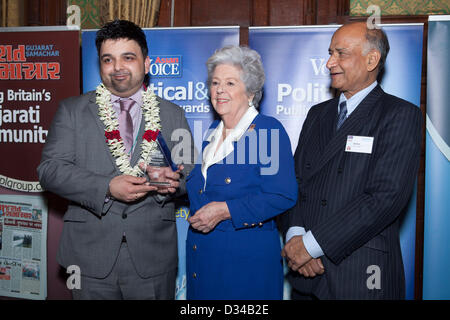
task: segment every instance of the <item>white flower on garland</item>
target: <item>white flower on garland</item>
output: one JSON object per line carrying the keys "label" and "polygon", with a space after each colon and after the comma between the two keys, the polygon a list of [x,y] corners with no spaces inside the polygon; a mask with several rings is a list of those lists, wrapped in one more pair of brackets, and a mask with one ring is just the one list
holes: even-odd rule
{"label": "white flower on garland", "polygon": [[140,158],[136,166],[131,167],[129,156],[127,155],[124,143],[120,136],[118,119],[111,103],[111,94],[107,88],[102,83],[96,87],[96,102],[99,107],[98,112],[100,119],[105,124],[105,135],[108,146],[112,155],[115,159],[117,165],[120,171],[124,174],[135,176],[141,176],[145,173],[139,167],[139,163],[149,163],[151,159],[150,154],[159,148],[156,142],[157,134],[161,128],[159,112],[159,103],[156,99],[156,95],[149,89],[142,92],[143,103],[141,108],[145,123],[145,131],[142,142]]}

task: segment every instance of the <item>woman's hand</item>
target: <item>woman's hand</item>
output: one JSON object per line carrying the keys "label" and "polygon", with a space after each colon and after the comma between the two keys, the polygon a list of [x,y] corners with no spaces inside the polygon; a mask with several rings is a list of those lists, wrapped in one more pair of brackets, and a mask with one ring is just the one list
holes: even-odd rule
{"label": "woman's hand", "polygon": [[214,229],[217,224],[222,221],[231,218],[228,207],[226,202],[212,202],[205,205],[196,212],[195,215],[191,216],[188,220],[191,225],[191,227],[195,229],[204,233],[207,233]]}

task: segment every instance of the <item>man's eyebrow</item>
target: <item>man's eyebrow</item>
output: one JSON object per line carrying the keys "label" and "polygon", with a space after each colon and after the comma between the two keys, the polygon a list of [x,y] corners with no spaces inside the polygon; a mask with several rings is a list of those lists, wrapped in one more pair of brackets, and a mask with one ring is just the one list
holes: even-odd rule
{"label": "man's eyebrow", "polygon": [[[121,56],[131,55],[136,56],[138,56],[133,52],[124,52],[126,53],[122,53]],[[108,57],[112,57],[112,54],[108,53],[104,53],[106,54],[102,54],[101,57],[101,58]]]}
{"label": "man's eyebrow", "polygon": [[328,49],[328,53],[330,54],[334,52],[343,53],[349,52],[351,50],[348,48],[341,48],[335,47],[337,48],[330,48]]}

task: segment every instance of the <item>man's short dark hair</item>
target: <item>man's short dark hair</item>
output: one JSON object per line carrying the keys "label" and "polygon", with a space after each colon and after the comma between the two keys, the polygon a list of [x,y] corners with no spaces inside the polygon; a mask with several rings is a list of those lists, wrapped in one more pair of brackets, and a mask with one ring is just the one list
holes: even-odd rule
{"label": "man's short dark hair", "polygon": [[125,39],[134,40],[138,43],[141,48],[142,53],[144,58],[148,55],[148,48],[145,34],[141,28],[132,22],[127,20],[120,20],[116,19],[106,24],[100,29],[96,32],[96,41],[95,39],[98,54],[100,57],[100,50],[101,46],[104,41],[109,40]]}

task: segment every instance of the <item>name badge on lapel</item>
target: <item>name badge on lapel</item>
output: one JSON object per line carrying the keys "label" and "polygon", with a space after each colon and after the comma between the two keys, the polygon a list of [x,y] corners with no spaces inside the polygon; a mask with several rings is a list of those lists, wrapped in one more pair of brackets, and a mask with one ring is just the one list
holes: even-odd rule
{"label": "name badge on lapel", "polygon": [[346,152],[351,152],[362,153],[371,154],[372,152],[373,142],[374,138],[372,137],[360,136],[349,136],[351,135],[347,136],[347,141],[345,149]]}

